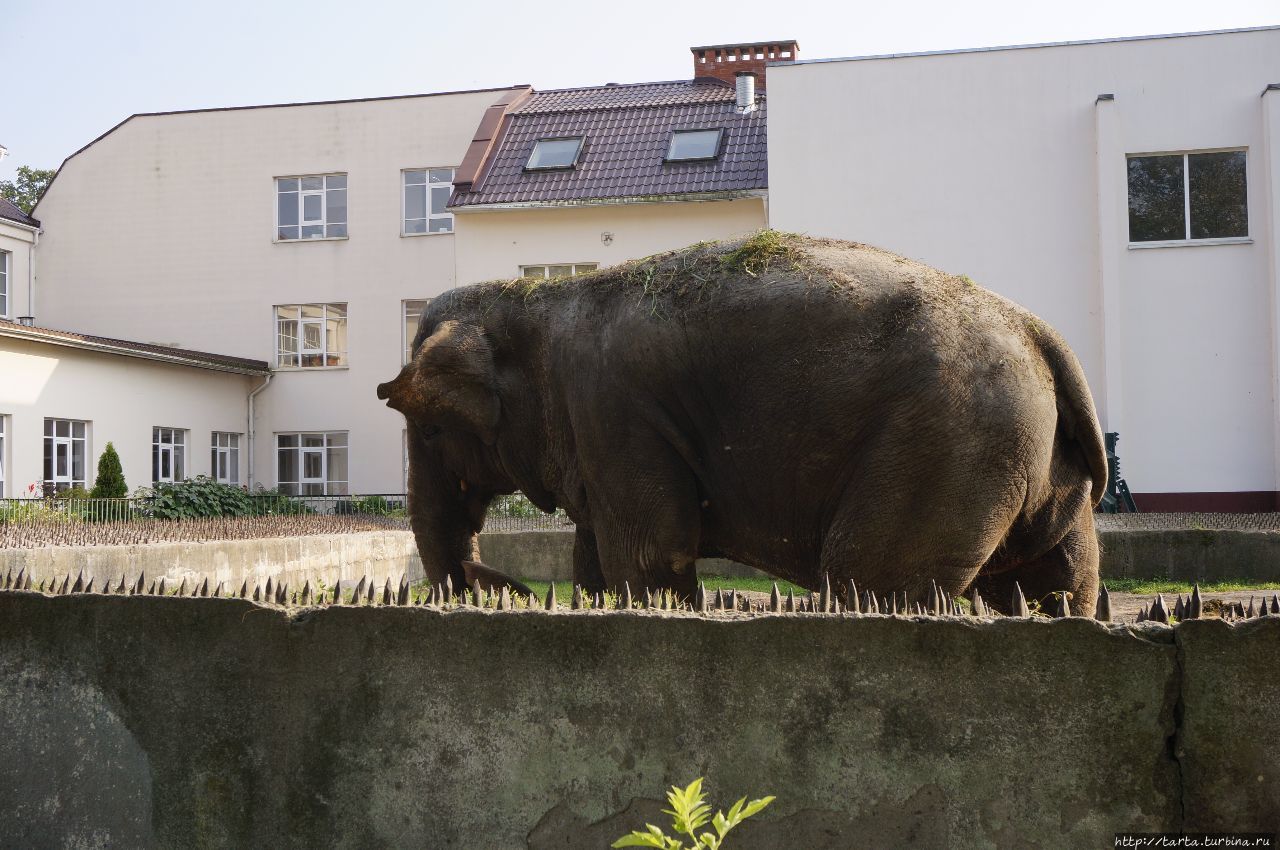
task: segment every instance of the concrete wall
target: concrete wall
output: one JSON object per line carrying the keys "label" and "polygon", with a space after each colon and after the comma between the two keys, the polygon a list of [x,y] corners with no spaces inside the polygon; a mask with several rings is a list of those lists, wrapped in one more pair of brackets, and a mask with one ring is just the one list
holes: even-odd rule
{"label": "concrete wall", "polygon": [[367,531],[340,534],[186,543],[158,543],[113,546],[49,547],[33,550],[0,548],[0,573],[25,569],[37,585],[41,580],[80,575],[96,578],[100,589],[106,579],[115,586],[123,575],[130,584],[144,571],[149,581],[164,577],[175,586],[184,579],[194,586],[208,577],[211,589],[223,581],[233,593],[247,580],[250,588],[271,578],[300,590],[305,580],[320,581],[330,587],[339,581],[357,581],[367,574],[379,587],[388,576],[395,585],[401,575],[408,575],[411,581],[421,580],[423,572],[411,531]]}
{"label": "concrete wall", "polygon": [[[1125,476],[1135,493],[1277,492],[1277,353],[1276,173],[1280,173],[1276,139],[1279,90],[1258,96],[1280,77],[1280,28],[1261,31],[990,51],[826,61],[769,67],[770,223],[776,228],[868,242],[963,275],[1032,309],[1063,333],[1083,363],[1106,429],[1120,431]],[[1247,148],[1250,242],[1134,248],[1128,244],[1126,154],[1191,151],[1218,148]]]}
{"label": "concrete wall", "polygon": [[247,393],[262,380],[244,375],[155,362],[140,358],[86,351],[70,347],[8,337],[0,339],[0,415],[5,418],[5,482],[0,497],[22,497],[29,485],[43,480],[44,419],[48,417],[87,421],[86,482],[92,488],[98,457],[109,440],[118,452],[129,488],[152,484],[152,428],[157,426],[187,430],[186,475],[211,474],[211,431],[241,434],[241,482],[246,481]]}
{"label": "concrete wall", "polygon": [[[348,304],[348,367],[283,371],[258,398],[256,480],[269,486],[277,482],[273,432],[348,431],[351,492],[403,492],[402,417],[375,400],[374,386],[394,376],[402,364],[403,300],[429,298],[454,285],[454,235],[402,236],[402,169],[458,166],[484,110],[501,90],[383,100],[136,116],[67,161],[37,208],[45,230],[37,254],[38,320],[48,326],[275,361],[274,305],[337,302]],[[275,242],[276,176],[347,173],[349,239]]]}
{"label": "concrete wall", "polygon": [[660,822],[660,792],[702,774],[717,803],[770,792],[778,801],[734,838],[738,848],[1111,846],[1114,832],[1203,828],[1274,832],[1280,828],[1280,777],[1265,745],[1280,717],[1280,684],[1267,672],[1280,646],[1280,617],[1233,628],[1217,621],[1129,628],[1084,620],[995,622],[799,615],[703,619],[687,616],[333,608],[288,614],[241,601],[5,594],[0,601],[0,832],[14,846],[362,846],[599,848],[646,821]]}
{"label": "concrete wall", "polygon": [[[595,263],[603,267],[708,240],[717,240],[751,233],[766,226],[765,199],[752,197],[737,200],[692,202],[605,204],[574,208],[461,212],[457,217],[457,279],[461,284],[519,276],[522,266],[573,263]],[[608,244],[601,237],[611,234]]]}

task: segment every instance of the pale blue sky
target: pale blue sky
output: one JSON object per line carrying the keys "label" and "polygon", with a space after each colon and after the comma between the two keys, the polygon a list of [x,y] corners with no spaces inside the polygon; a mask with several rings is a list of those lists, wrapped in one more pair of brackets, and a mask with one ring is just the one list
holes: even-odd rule
{"label": "pale blue sky", "polygon": [[0,178],[9,178],[18,164],[55,168],[62,159],[132,113],[225,106],[377,96],[530,83],[540,88],[687,78],[692,68],[688,46],[776,38],[798,39],[801,59],[1247,27],[1280,23],[1277,0],[1058,0],[996,0],[888,2],[646,2],[603,0],[435,2],[224,0],[218,3],[60,0],[0,0],[0,37],[6,56],[0,111],[0,141],[11,153],[0,165]]}

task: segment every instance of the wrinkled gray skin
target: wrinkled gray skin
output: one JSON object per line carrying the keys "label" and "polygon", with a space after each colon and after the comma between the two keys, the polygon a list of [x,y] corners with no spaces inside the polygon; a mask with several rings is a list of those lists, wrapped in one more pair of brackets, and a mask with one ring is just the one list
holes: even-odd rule
{"label": "wrinkled gray skin", "polygon": [[1029,312],[971,283],[865,245],[787,237],[789,256],[757,257],[741,242],[701,246],[615,269],[539,285],[498,282],[457,289],[435,299],[422,317],[411,364],[377,392],[409,420],[410,514],[427,577],[459,583],[493,496],[521,490],[545,512],[561,506],[576,523],[575,580],[587,588],[670,588],[687,597],[696,589],[695,558],[727,557],[810,588],[854,580],[861,588],[925,598],[931,579],[953,595],[977,585],[990,604],[1007,611],[1016,580],[1031,601],[1069,590],[1074,614],[1092,614],[1098,582],[1098,554],[1091,509],[1101,497],[1107,475],[1100,431],[1081,367],[1060,336]]}

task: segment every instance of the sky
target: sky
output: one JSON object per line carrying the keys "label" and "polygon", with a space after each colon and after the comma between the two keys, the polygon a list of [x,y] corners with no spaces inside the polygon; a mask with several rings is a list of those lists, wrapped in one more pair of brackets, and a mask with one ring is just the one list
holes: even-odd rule
{"label": "sky", "polygon": [[271,103],[340,99],[507,86],[523,82],[544,88],[689,78],[693,66],[689,46],[780,39],[797,39],[800,59],[806,59],[1143,35],[1280,24],[1278,0],[1072,0],[1050,3],[1039,0],[923,0],[891,2],[804,2],[797,0],[668,3],[657,0],[565,0],[535,3],[500,0],[438,2],[223,0],[219,3],[57,0],[0,0],[0,29],[6,41],[5,72],[0,107],[0,142],[10,153],[0,164],[0,179],[10,179],[18,165],[51,168],[132,113]]}

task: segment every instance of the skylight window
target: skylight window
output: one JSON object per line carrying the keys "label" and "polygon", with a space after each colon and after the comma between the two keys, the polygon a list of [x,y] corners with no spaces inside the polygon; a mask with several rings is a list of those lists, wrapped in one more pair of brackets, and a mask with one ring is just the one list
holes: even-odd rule
{"label": "skylight window", "polygon": [[557,138],[541,139],[537,141],[526,165],[526,170],[543,170],[572,168],[575,164],[584,141],[584,137],[571,137],[569,138]]}
{"label": "skylight window", "polygon": [[677,131],[673,133],[665,161],[682,161],[715,159],[719,154],[722,132],[721,128],[712,129]]}

